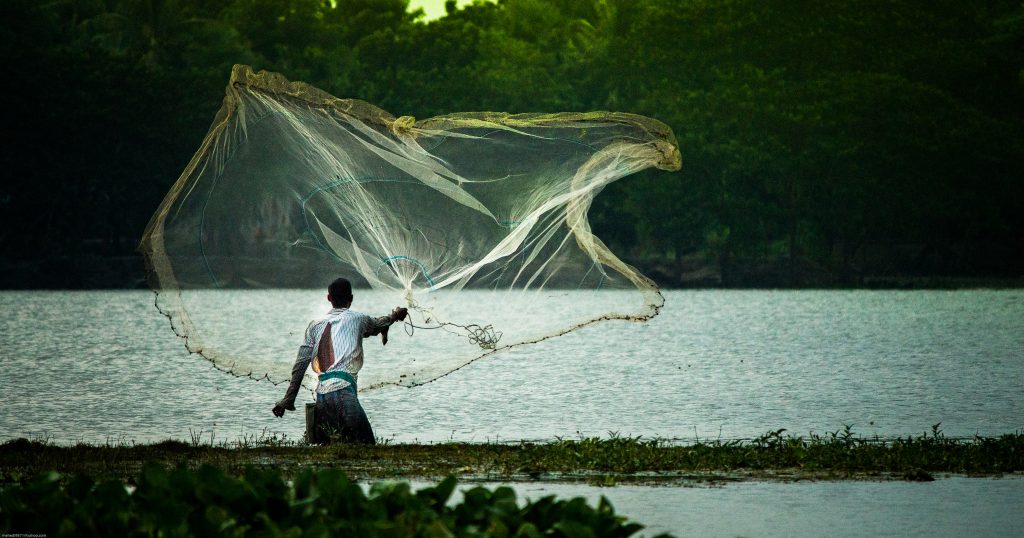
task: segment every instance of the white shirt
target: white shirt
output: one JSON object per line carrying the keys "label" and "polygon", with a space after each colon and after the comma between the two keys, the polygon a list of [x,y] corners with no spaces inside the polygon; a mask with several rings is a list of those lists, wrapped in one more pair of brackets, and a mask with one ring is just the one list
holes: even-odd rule
{"label": "white shirt", "polygon": [[[310,323],[305,332],[304,341],[298,351],[292,372],[292,378],[284,399],[278,403],[288,409],[294,408],[294,401],[307,368],[315,361],[314,372],[321,373],[339,370],[348,373],[356,378],[363,365],[362,339],[376,334],[393,323],[391,316],[373,317],[344,308],[333,308],[325,316]],[[319,395],[346,388],[351,384],[344,379],[333,378],[318,383],[316,391]],[[330,325],[331,349],[333,362],[321,360],[319,349],[325,330]]]}

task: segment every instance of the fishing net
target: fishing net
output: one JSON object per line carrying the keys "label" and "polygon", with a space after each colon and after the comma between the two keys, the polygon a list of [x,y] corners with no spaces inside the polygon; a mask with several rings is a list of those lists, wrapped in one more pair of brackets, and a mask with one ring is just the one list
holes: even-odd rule
{"label": "fishing net", "polygon": [[279,75],[235,65],[222,107],[202,144],[149,223],[141,243],[157,304],[188,348],[227,372],[285,383],[307,322],[331,308],[325,298],[327,284],[337,277],[349,278],[355,288],[353,310],[381,316],[399,305],[411,308],[406,340],[396,324],[390,331],[403,339],[384,350],[367,352],[367,366],[360,374],[360,390],[389,385],[413,386],[435,380],[481,357],[562,334],[604,320],[646,320],[656,315],[664,300],[653,282],[617,258],[592,232],[586,215],[594,197],[610,182],[648,167],[678,170],[681,158],[670,128],[657,121],[636,115],[603,112],[546,114],[460,113],[418,121],[406,116],[397,118],[363,101],[336,98],[304,83],[290,82]]}

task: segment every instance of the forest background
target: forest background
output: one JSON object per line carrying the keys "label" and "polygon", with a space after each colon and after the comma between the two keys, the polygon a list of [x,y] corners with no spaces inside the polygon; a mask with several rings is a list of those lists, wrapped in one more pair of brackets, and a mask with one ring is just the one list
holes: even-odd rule
{"label": "forest background", "polygon": [[133,250],[155,208],[195,151],[219,108],[232,64],[245,63],[315,85],[337,96],[364,99],[394,114],[423,117],[463,111],[541,112],[611,110],[652,116],[672,126],[684,156],[681,173],[650,171],[615,182],[599,195],[590,213],[595,232],[619,255],[666,286],[850,286],[927,285],[939,282],[1021,282],[1024,271],[1024,8],[1020,0],[508,0],[447,6],[447,15],[430,21],[402,0],[4,0],[0,5],[0,44],[7,106],[0,190],[0,288],[137,287],[144,283],[143,264]]}

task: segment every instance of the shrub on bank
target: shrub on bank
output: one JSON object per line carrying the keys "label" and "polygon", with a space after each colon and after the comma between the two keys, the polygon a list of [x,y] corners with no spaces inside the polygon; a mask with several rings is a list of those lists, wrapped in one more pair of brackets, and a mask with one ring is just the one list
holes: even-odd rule
{"label": "shrub on bank", "polygon": [[449,502],[457,482],[452,476],[435,485],[413,492],[407,482],[377,482],[366,492],[339,470],[303,470],[289,483],[278,471],[250,466],[237,478],[207,464],[193,471],[183,466],[168,472],[161,464],[146,464],[137,480],[125,484],[117,480],[95,481],[84,474],[65,479],[56,472],[43,473],[21,484],[0,490],[0,533],[42,534],[48,536],[320,536],[586,536],[609,537],[630,536],[644,527],[617,514],[604,497],[595,508],[581,498],[559,500],[552,496],[520,505],[511,487],[467,489],[460,503]]}

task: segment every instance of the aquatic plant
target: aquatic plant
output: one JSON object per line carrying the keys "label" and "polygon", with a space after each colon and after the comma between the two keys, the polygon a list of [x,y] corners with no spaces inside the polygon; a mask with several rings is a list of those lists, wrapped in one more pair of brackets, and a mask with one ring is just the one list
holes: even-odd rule
{"label": "aquatic plant", "polygon": [[249,466],[237,477],[207,464],[193,471],[183,466],[168,472],[161,464],[146,464],[130,488],[118,480],[95,481],[84,474],[66,478],[55,472],[43,473],[21,484],[0,489],[0,533],[42,534],[48,536],[108,535],[115,536],[420,536],[561,536],[628,537],[644,527],[618,514],[603,496],[596,508],[581,498],[565,500],[550,496],[520,503],[511,487],[474,487],[463,492],[462,502],[450,502],[457,483],[454,476],[414,492],[406,482],[377,482],[367,492],[339,470],[302,470],[290,484],[279,471]]}

